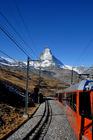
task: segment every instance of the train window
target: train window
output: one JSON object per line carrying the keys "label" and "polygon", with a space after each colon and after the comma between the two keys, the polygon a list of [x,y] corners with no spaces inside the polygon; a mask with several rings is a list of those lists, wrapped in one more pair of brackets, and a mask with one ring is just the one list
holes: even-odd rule
{"label": "train window", "polygon": [[68,106],[69,104],[69,93],[66,93],[66,102]]}
{"label": "train window", "polygon": [[80,92],[79,95],[79,114],[82,116],[87,118],[91,118],[91,105],[90,96],[90,92]]}
{"label": "train window", "polygon": [[69,106],[74,110],[72,111],[75,111],[76,113],[77,109],[76,96],[76,92],[70,92],[72,93],[67,93],[66,96],[66,102],[68,105]]}
{"label": "train window", "polygon": [[72,93],[70,93],[70,99],[69,97],[70,101],[70,106],[72,109]]}
{"label": "train window", "polygon": [[62,99],[63,105],[66,105],[66,94],[64,92],[62,95]]}
{"label": "train window", "polygon": [[62,102],[62,94],[59,94],[59,102]]}
{"label": "train window", "polygon": [[77,110],[77,107],[76,96],[77,95],[75,91],[73,94],[73,109],[76,113]]}
{"label": "train window", "polygon": [[67,93],[66,95],[68,107],[69,105],[72,109],[72,93]]}
{"label": "train window", "polygon": [[66,93],[66,104],[69,105],[69,93]]}

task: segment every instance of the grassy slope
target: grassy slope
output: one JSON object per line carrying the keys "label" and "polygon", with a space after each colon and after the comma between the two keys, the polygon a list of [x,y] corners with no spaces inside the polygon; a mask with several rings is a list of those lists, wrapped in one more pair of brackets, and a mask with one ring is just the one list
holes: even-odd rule
{"label": "grassy slope", "polygon": [[[0,102],[0,139],[9,133],[14,129],[15,129],[25,121],[25,119],[23,117],[24,111],[24,107],[13,106],[10,104],[4,103],[3,100],[1,104]],[[11,85],[17,89],[22,91],[22,89],[25,93],[26,85],[26,73],[12,71],[5,69],[0,68],[0,79],[1,83],[2,81],[9,84],[10,85]],[[61,82],[56,81],[58,80],[50,79],[48,76],[47,78],[43,77],[42,78],[41,85],[45,85],[45,87],[40,89],[42,93],[43,91],[46,95],[49,94],[47,95],[51,94],[54,94],[57,89],[62,87],[64,88],[68,86]],[[29,82],[29,92],[33,93],[35,87],[38,83],[38,77],[35,75],[30,75]],[[29,115],[33,114],[36,109],[37,109],[38,105],[36,104],[35,103],[35,107],[29,107],[28,109]],[[4,94],[5,90],[1,90],[0,93],[0,94]],[[0,89],[2,89],[1,87]]]}
{"label": "grassy slope", "polygon": [[[26,88],[26,73],[11,71],[10,71],[6,69],[1,69],[0,67],[0,81],[4,81],[8,83],[12,84],[17,88],[21,88],[25,90]],[[41,82],[41,86],[43,85],[47,85],[43,88],[41,87],[41,91],[42,93],[42,89],[46,94],[48,93],[52,93],[54,94],[57,89],[65,88],[69,86],[69,85],[63,83],[53,79],[50,79],[48,76],[47,78],[45,77],[40,78],[42,79]],[[29,92],[30,92],[32,93],[36,85],[38,85],[38,76],[32,74],[32,76],[30,73],[29,78]]]}

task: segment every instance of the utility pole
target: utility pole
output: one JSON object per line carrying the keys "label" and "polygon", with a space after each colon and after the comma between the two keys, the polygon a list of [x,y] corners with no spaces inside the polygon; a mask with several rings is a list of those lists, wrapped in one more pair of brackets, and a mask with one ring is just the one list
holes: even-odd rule
{"label": "utility pole", "polygon": [[73,84],[73,68],[72,66],[71,77],[71,84]]}
{"label": "utility pole", "polygon": [[27,76],[26,85],[26,89],[25,102],[25,112],[23,116],[23,117],[28,118],[28,88],[29,76],[29,64],[30,58],[28,56],[27,61]]}
{"label": "utility pole", "polygon": [[38,105],[39,103],[39,98],[40,88],[41,76],[41,62],[40,62],[39,75],[39,79],[38,83],[39,81],[38,86],[38,90],[39,88],[38,95]]}

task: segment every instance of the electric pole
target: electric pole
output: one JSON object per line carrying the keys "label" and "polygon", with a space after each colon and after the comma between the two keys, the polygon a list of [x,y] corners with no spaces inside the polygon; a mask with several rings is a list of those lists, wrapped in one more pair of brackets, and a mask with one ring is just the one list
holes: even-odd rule
{"label": "electric pole", "polygon": [[26,85],[26,89],[25,102],[25,112],[23,116],[23,117],[28,118],[28,88],[29,76],[29,64],[30,58],[28,56],[27,61],[27,76]]}
{"label": "electric pole", "polygon": [[72,66],[71,77],[71,84],[73,84],[73,68]]}
{"label": "electric pole", "polygon": [[40,62],[39,75],[38,88],[39,89],[38,94],[38,105],[39,103],[39,98],[40,88],[41,76],[41,62]]}

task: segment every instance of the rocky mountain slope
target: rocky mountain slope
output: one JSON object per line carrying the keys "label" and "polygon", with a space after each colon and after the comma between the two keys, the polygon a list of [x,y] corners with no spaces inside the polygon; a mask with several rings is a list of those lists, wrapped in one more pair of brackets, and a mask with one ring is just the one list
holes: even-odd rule
{"label": "rocky mountain slope", "polygon": [[[34,74],[37,74],[39,72],[39,68],[41,67],[41,71],[44,76],[46,76],[57,79],[70,84],[71,80],[72,70],[73,68],[74,73],[74,77],[79,77],[78,73],[79,74],[84,73],[89,73],[89,74],[93,73],[92,70],[93,72],[93,66],[89,67],[82,66],[74,67],[67,65],[65,65],[59,60],[54,56],[53,55],[51,51],[47,46],[44,51],[41,54],[38,60],[32,61],[30,61],[30,72],[34,72]],[[0,65],[1,67],[10,69],[23,72],[26,72],[26,68],[27,62],[15,61],[11,59],[8,58],[0,57]]]}
{"label": "rocky mountain slope", "polygon": [[[36,69],[40,68],[40,67],[44,69],[51,67],[55,67],[61,69],[72,70],[72,69],[76,72],[80,74],[81,73],[87,73],[89,72],[90,74],[93,68],[93,66],[88,67],[82,66],[74,66],[74,67],[67,65],[65,65],[52,54],[51,50],[47,47],[45,49],[41,54],[38,60],[32,61],[30,61],[30,67],[32,67]],[[14,66],[16,67],[25,66],[27,65],[27,62],[15,61],[9,58],[0,57],[0,64],[2,65],[15,67]]]}

